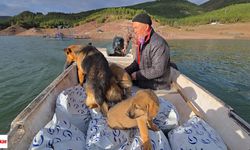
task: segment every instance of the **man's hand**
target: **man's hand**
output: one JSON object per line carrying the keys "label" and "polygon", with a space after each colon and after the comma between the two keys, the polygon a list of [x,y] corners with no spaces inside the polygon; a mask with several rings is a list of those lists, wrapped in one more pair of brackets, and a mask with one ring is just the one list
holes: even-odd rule
{"label": "man's hand", "polygon": [[121,50],[122,53],[125,57],[126,53],[126,49],[125,48]]}
{"label": "man's hand", "polygon": [[136,80],[136,72],[133,72],[131,75],[132,80]]}

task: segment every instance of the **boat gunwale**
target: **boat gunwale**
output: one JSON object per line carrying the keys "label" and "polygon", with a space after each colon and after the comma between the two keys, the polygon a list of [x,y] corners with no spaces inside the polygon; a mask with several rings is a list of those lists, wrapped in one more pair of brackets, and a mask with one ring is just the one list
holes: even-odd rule
{"label": "boat gunwale", "polygon": [[188,77],[177,70],[176,69],[172,68],[173,69],[176,71],[177,71],[181,74],[178,75],[182,75],[187,80],[195,85],[209,95],[215,100],[220,103],[225,107],[228,109],[228,116],[234,120],[243,130],[247,132],[248,135],[250,135],[250,124],[247,122],[241,117],[237,114],[231,106],[227,104],[219,98],[217,97],[213,94],[204,88],[204,87],[192,80]]}

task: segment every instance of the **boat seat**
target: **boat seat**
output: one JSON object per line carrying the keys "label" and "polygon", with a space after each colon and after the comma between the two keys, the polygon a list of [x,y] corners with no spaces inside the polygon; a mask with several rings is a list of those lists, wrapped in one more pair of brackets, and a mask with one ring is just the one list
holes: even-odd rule
{"label": "boat seat", "polygon": [[195,115],[195,114],[188,106],[182,97],[177,91],[173,90],[157,90],[154,92],[158,95],[157,96],[163,97],[170,101],[173,105],[175,105],[176,108],[179,114],[180,119],[179,123],[180,125],[182,124],[190,118],[190,117]]}

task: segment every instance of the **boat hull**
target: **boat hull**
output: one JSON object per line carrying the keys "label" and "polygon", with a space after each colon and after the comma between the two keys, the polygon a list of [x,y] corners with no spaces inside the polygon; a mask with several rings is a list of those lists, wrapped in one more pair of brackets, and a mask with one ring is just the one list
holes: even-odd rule
{"label": "boat hull", "polygon": [[[178,84],[181,88],[182,94],[174,87],[170,90],[158,90],[154,92],[159,96],[162,96],[168,99],[175,105],[180,116],[180,124],[181,124],[188,120],[191,116],[195,115],[194,111],[187,104],[184,99],[188,99],[201,114],[207,122],[209,124],[219,133],[229,149],[235,149],[250,150],[249,124],[243,121],[236,120],[232,117],[232,109],[215,96],[193,81],[175,69],[171,69],[171,73],[172,81]],[[74,63],[60,75],[40,94],[12,121],[11,128],[8,134],[8,143],[9,149],[16,149],[21,150],[28,149],[31,143],[33,138],[39,130],[45,126],[52,118],[55,111],[55,104],[57,95],[66,88],[78,85],[76,65]],[[125,66],[132,62],[133,60],[132,56],[128,57],[109,57],[105,55],[110,62],[114,62],[119,64]],[[100,49],[104,54],[107,52],[103,49]],[[236,117],[241,118],[236,115]]]}

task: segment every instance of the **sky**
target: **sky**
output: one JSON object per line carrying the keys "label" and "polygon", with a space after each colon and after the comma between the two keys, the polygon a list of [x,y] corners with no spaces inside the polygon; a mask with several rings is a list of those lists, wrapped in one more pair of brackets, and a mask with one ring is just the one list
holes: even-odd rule
{"label": "sky", "polygon": [[[101,8],[111,7],[126,6],[150,1],[154,1],[152,0],[0,0],[0,16],[11,16],[19,14],[20,12],[28,10],[28,11],[37,12],[41,12],[45,14],[49,12],[59,12],[72,13],[76,13],[89,10]],[[188,0],[196,4],[200,4],[209,0]]]}

